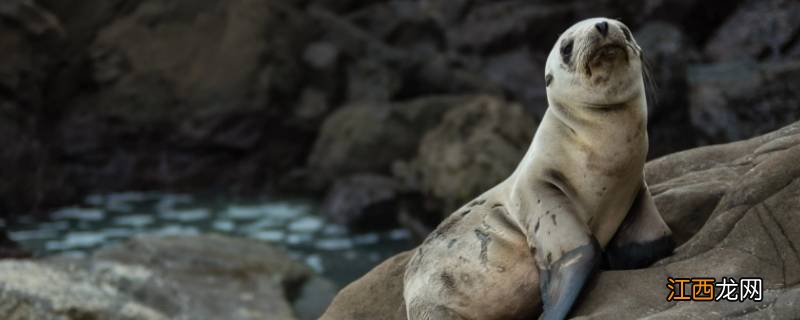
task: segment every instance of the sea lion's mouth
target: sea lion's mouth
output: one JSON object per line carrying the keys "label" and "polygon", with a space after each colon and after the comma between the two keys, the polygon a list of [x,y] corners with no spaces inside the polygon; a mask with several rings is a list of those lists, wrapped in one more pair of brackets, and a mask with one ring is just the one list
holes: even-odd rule
{"label": "sea lion's mouth", "polygon": [[598,61],[596,60],[611,60],[618,57],[623,56],[627,59],[627,52],[626,48],[622,45],[615,43],[604,45],[599,47],[590,53],[589,60],[590,64]]}
{"label": "sea lion's mouth", "polygon": [[628,52],[623,44],[612,43],[600,46],[590,52],[585,68],[585,72],[590,76],[592,75],[592,69],[603,68],[612,68],[616,61],[627,61],[628,57]]}

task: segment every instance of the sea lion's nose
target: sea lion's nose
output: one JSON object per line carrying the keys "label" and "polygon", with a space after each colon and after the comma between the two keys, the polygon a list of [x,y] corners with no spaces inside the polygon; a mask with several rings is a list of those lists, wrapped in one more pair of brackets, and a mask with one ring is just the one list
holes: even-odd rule
{"label": "sea lion's nose", "polygon": [[604,36],[606,36],[608,32],[608,24],[606,21],[602,21],[595,24],[595,28]]}

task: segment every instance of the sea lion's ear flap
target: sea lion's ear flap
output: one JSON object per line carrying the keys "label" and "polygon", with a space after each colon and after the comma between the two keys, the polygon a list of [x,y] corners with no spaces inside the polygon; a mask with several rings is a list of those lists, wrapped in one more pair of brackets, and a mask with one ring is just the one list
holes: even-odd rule
{"label": "sea lion's ear flap", "polygon": [[605,252],[608,265],[611,269],[630,269],[646,267],[656,261],[671,254],[675,244],[672,238],[672,232],[662,218],[655,205],[646,183],[642,182],[639,192],[625,219],[607,246]]}

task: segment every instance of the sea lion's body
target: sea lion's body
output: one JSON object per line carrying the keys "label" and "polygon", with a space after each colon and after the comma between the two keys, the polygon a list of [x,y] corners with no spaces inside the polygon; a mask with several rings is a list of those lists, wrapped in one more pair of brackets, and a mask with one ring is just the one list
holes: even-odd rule
{"label": "sea lion's body", "polygon": [[[428,308],[415,308],[417,303],[436,304],[474,319],[511,319],[515,317],[528,319],[540,310],[535,301],[539,300],[539,283],[536,255],[553,262],[562,255],[559,243],[573,241],[573,234],[560,232],[556,227],[560,220],[568,224],[558,206],[574,206],[578,221],[589,229],[601,246],[605,247],[627,214],[641,187],[643,168],[647,147],[643,105],[638,102],[614,111],[603,111],[604,122],[621,124],[617,126],[593,123],[587,127],[578,118],[598,116],[573,114],[568,117],[554,107],[547,111],[528,152],[516,171],[507,179],[449,216],[416,251],[406,270],[405,295],[407,305],[412,310],[424,310]],[[544,252],[530,244],[525,230],[532,229],[550,236],[558,252]],[[410,315],[410,319],[428,319],[420,315]],[[552,194],[563,192],[565,197]],[[547,190],[554,187],[561,190]]]}
{"label": "sea lion's body", "polygon": [[[604,252],[611,267],[639,267],[649,263],[671,251],[669,230],[656,209],[643,178],[643,170],[648,148],[646,128],[647,107],[641,69],[641,52],[626,27],[613,19],[598,18],[583,21],[568,29],[551,52],[545,67],[549,107],[539,126],[529,150],[510,177],[452,214],[442,222],[412,254],[407,264],[404,277],[403,296],[408,319],[529,319],[544,311],[544,319],[559,319],[567,315],[587,279],[599,265]],[[648,250],[627,250],[632,247]]]}

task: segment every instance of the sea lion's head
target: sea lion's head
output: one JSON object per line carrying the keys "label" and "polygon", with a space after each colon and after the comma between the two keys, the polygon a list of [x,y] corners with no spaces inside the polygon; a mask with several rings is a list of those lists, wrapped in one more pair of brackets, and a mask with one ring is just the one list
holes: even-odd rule
{"label": "sea lion's head", "polygon": [[545,74],[548,96],[564,103],[574,102],[587,105],[608,106],[624,103],[644,93],[641,49],[634,39],[628,27],[619,21],[606,18],[592,18],[577,23],[565,31],[559,38],[548,57],[545,68]]}

